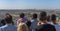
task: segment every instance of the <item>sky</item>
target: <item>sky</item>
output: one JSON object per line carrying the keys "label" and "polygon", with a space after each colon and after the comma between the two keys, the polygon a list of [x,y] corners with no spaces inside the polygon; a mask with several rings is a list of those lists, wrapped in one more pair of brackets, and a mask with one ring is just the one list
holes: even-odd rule
{"label": "sky", "polygon": [[60,0],[0,0],[0,9],[60,9]]}

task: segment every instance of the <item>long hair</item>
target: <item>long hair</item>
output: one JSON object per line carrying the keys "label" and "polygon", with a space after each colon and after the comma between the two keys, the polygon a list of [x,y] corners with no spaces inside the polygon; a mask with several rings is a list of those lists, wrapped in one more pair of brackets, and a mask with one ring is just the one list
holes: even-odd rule
{"label": "long hair", "polygon": [[28,31],[28,27],[27,26],[25,23],[20,23],[18,27],[17,31]]}
{"label": "long hair", "polygon": [[6,16],[5,19],[6,23],[10,23],[14,24],[12,17],[9,13],[6,13],[5,16]]}

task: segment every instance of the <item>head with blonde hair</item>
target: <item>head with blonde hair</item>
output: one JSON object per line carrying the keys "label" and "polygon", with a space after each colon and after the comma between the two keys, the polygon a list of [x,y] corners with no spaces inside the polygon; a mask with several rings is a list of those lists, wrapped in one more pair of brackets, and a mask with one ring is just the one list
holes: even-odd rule
{"label": "head with blonde hair", "polygon": [[28,31],[28,28],[26,24],[22,22],[22,23],[19,24],[17,31]]}

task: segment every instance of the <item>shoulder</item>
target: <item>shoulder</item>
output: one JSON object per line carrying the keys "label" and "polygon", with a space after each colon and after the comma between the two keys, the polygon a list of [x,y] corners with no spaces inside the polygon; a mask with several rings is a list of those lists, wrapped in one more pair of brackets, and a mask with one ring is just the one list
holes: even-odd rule
{"label": "shoulder", "polygon": [[48,27],[47,28],[55,30],[55,26],[50,24],[48,24],[44,27]]}
{"label": "shoulder", "polygon": [[23,19],[21,18],[16,21],[18,22],[22,20]]}
{"label": "shoulder", "polygon": [[29,20],[26,18],[22,18],[22,20],[27,21]]}
{"label": "shoulder", "polygon": [[4,30],[7,26],[6,25],[1,27],[0,26],[0,31]]}
{"label": "shoulder", "polygon": [[17,20],[22,20],[22,18],[21,18]]}
{"label": "shoulder", "polygon": [[49,24],[45,25],[49,27],[54,27],[54,25]]}
{"label": "shoulder", "polygon": [[60,24],[58,24],[54,26],[57,28],[60,28]]}
{"label": "shoulder", "polygon": [[12,26],[12,27],[17,29],[17,26],[13,25]]}
{"label": "shoulder", "polygon": [[35,20],[31,20],[31,22],[38,22],[38,20],[36,18]]}
{"label": "shoulder", "polygon": [[32,23],[34,20],[31,20]]}
{"label": "shoulder", "polygon": [[4,28],[8,26],[6,25],[2,26],[0,28]]}
{"label": "shoulder", "polygon": [[29,19],[25,18],[23,18],[27,20]]}

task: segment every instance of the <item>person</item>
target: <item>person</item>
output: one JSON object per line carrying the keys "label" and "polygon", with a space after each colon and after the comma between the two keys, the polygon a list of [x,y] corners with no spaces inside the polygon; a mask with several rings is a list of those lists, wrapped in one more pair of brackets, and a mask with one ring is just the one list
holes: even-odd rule
{"label": "person", "polygon": [[[3,18],[0,23],[1,23],[1,26],[7,25],[6,24],[4,20],[4,18]],[[4,17],[6,17],[8,14],[12,19],[12,16],[8,13],[6,13]],[[12,23],[14,24],[13,21]]]}
{"label": "person", "polygon": [[6,24],[4,20],[5,19],[2,19],[0,24],[2,25],[0,26],[4,26]]}
{"label": "person", "polygon": [[47,23],[50,24],[51,23],[50,18],[50,16],[47,16]]}
{"label": "person", "polygon": [[56,31],[55,27],[53,25],[49,24],[45,21],[47,21],[47,16],[46,11],[45,13],[44,11],[40,13],[40,16],[38,25],[36,29],[36,31]]}
{"label": "person", "polygon": [[28,31],[28,27],[24,21],[22,20],[21,20],[18,26],[17,31]]}
{"label": "person", "polygon": [[31,25],[31,21],[29,19],[26,24],[27,24],[28,28],[29,31],[31,31],[30,27]]}
{"label": "person", "polygon": [[4,19],[4,20],[6,24],[4,26],[0,27],[0,31],[17,31],[17,27],[11,22],[13,22],[12,19],[11,15],[6,15]]}
{"label": "person", "polygon": [[[8,16],[8,14],[11,18],[12,20],[12,16],[8,13],[7,12],[5,16]],[[13,24],[14,24],[13,20],[12,23]]]}
{"label": "person", "polygon": [[26,23],[29,28],[31,25],[31,21],[27,21]]}
{"label": "person", "polygon": [[25,18],[25,14],[23,13],[20,14],[20,19],[17,20],[17,27],[22,19],[25,23],[26,23],[28,19]]}
{"label": "person", "polygon": [[53,25],[57,24],[56,21],[56,16],[57,15],[53,14],[51,16],[51,24]]}
{"label": "person", "polygon": [[56,21],[56,16],[57,15],[53,14],[51,16],[51,24],[55,26],[56,30],[56,31],[60,31],[60,26]]}
{"label": "person", "polygon": [[30,28],[32,31],[36,31],[35,30],[37,27],[38,19],[37,18],[37,14],[35,12],[32,16],[31,24]]}

